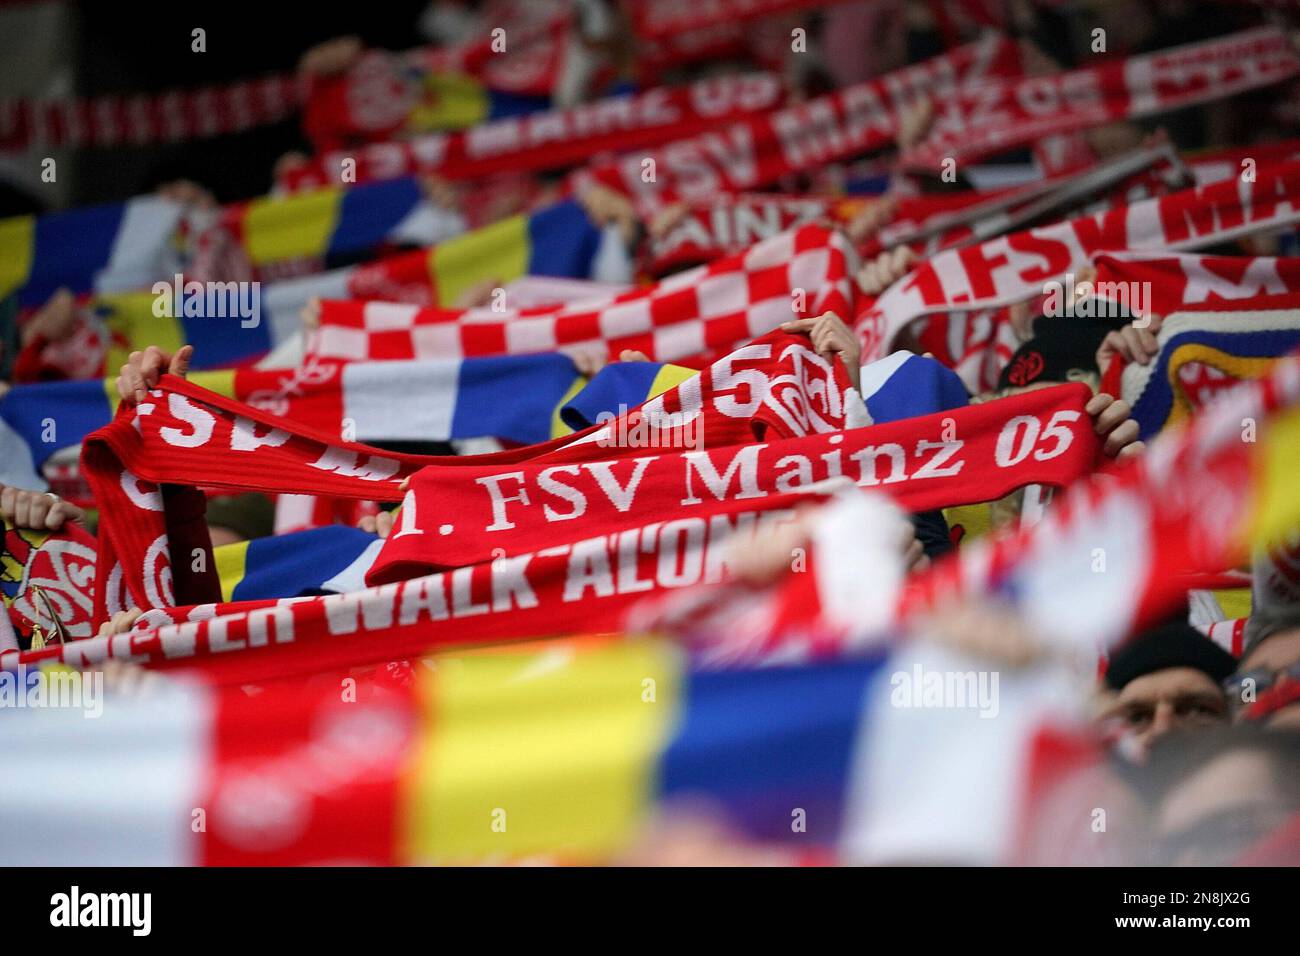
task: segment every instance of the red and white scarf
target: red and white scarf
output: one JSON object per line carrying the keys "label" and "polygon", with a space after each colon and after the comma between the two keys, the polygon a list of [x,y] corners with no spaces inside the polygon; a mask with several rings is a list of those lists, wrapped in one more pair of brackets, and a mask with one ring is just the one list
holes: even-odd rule
{"label": "red and white scarf", "polygon": [[[737,584],[710,584],[655,598],[631,612],[634,627],[687,639],[713,664],[803,660],[881,641],[901,625],[967,597],[986,596],[1013,604],[1029,627],[1056,651],[1087,656],[1164,617],[1185,599],[1190,580],[1240,563],[1250,550],[1293,530],[1300,518],[1300,506],[1287,481],[1300,452],[1294,421],[1300,401],[1300,357],[1281,360],[1266,379],[1246,383],[1193,420],[1190,427],[1161,435],[1144,454],[1106,477],[1080,479],[1057,498],[1041,520],[1030,526],[998,532],[967,545],[892,591],[860,586],[876,570],[868,564],[871,535],[880,533],[873,510],[850,498],[831,503],[815,523],[805,573],[787,573],[770,588],[757,590]],[[1258,442],[1242,441],[1242,420],[1258,422]]]}
{"label": "red and white scarf", "polygon": [[852,315],[855,254],[842,234],[810,225],[757,244],[745,252],[669,278],[654,285],[593,303],[498,311],[488,308],[461,310],[421,309],[388,303],[328,301],[321,303],[320,324],[308,343],[308,353],[319,358],[359,360],[514,355],[559,350],[594,349],[615,358],[623,348],[643,351],[654,361],[670,362],[725,349],[764,334],[789,319],[830,311]]}
{"label": "red and white scarf", "polygon": [[38,147],[63,148],[138,146],[184,141],[234,133],[284,120],[297,111],[304,84],[293,74],[276,74],[259,79],[191,90],[172,90],[159,94],[119,95],[62,100],[10,99],[0,101],[0,151],[19,151]]}
{"label": "red and white scarf", "polygon": [[1167,316],[1177,311],[1207,307],[1264,296],[1276,296],[1300,292],[1300,257],[1217,256],[1153,251],[1149,252],[1117,252],[1095,256],[1096,278],[1093,291],[1100,298],[1115,301],[1131,299],[1131,291],[1137,291],[1145,302],[1133,314]]}
{"label": "red and white scarf", "polygon": [[1300,221],[1300,162],[1261,167],[1253,183],[1231,180],[1112,208],[1102,212],[993,239],[980,244],[941,252],[886,290],[859,314],[855,327],[863,343],[866,361],[888,353],[896,336],[914,320],[930,313],[988,310],[1047,293],[1047,286],[1099,253],[1127,249],[1193,249]]}
{"label": "red and white scarf", "polygon": [[501,119],[459,131],[374,143],[353,149],[329,152],[302,165],[286,168],[278,180],[281,190],[299,191],[341,183],[345,162],[351,161],[349,182],[361,183],[410,175],[433,175],[452,180],[475,179],[503,172],[517,173],[579,165],[604,152],[644,147],[696,135],[718,124],[731,122],[780,106],[785,94],[779,77],[769,72],[711,78],[683,87],[657,87],[638,94],[618,96],[563,110],[552,110]]}
{"label": "red and white scarf", "polygon": [[[32,652],[0,656],[2,667],[59,660],[79,667],[114,658],[161,666],[203,664],[206,675],[220,681],[245,682],[399,659],[445,645],[519,639],[548,634],[618,630],[631,607],[646,596],[725,580],[740,543],[759,539],[795,517],[797,508],[825,500],[825,494],[812,488],[751,498],[733,496],[704,517],[679,508],[680,518],[604,525],[580,540],[549,545],[536,552],[493,554],[490,560],[440,573],[338,595],[169,609],[163,601],[144,616],[132,632]],[[1068,480],[1091,467],[1098,443],[1080,410],[1086,394],[1081,386],[1064,386],[953,412],[956,438],[927,451],[908,480],[920,480],[920,470],[942,470],[936,456],[962,457],[970,441],[1012,483]],[[256,484],[269,482],[268,472],[307,467],[299,455],[275,454],[248,470],[257,472]],[[947,483],[954,500],[1002,493],[1002,476],[982,484]],[[165,477],[194,481],[201,464],[178,467],[186,457],[165,448],[157,460],[171,465]],[[157,432],[149,412],[139,434],[126,414],[103,442],[115,447],[126,432],[151,436]],[[188,423],[174,419],[171,425],[193,426],[195,408],[211,413],[216,405],[198,406],[199,396],[186,390]],[[131,498],[110,501],[134,535]],[[158,391],[171,398],[185,383],[165,377]],[[298,435],[269,450],[306,451]],[[879,428],[907,428],[904,422],[859,431],[887,437]],[[219,441],[230,440],[223,425],[213,429]],[[120,529],[108,532],[114,540],[124,540]],[[829,443],[835,433],[814,440]]]}
{"label": "red and white scarf", "polygon": [[[392,453],[339,439],[337,429],[313,427],[215,393],[167,375],[147,399],[133,409],[122,408],[114,421],[86,437],[81,465],[101,510],[96,619],[130,606],[158,607],[176,604],[176,579],[207,571],[211,559],[186,552],[183,564],[176,564],[177,544],[170,540],[179,513],[197,506],[191,501],[170,500],[160,485],[281,494],[307,494],[376,501],[399,501],[398,484],[423,466],[441,464],[456,468],[490,467],[558,453],[567,461],[607,456],[600,441],[605,425],[538,445],[482,456],[429,457]],[[763,406],[760,418],[783,435],[841,428],[866,419],[864,412],[855,420],[849,417],[846,372],[808,351],[806,338],[777,332],[718,362],[706,376],[697,376],[651,401],[650,410],[714,444],[752,440],[751,403]],[[207,550],[202,535],[186,547]],[[194,586],[201,591],[205,583],[200,575]]]}
{"label": "red and white scarf", "polygon": [[[608,535],[640,524],[648,514],[664,519],[666,526],[703,518],[711,521],[740,501],[756,500],[837,479],[889,493],[902,507],[915,511],[994,500],[1025,484],[1064,485],[1092,469],[1097,459],[1098,441],[1083,407],[1089,392],[1084,385],[1064,385],[993,402],[888,424],[781,439],[696,451],[655,453],[656,449],[620,449],[620,460],[592,460],[591,453],[601,451],[593,441],[556,455],[508,466],[427,468],[417,474],[404,501],[402,521],[385,545],[366,580],[377,583],[563,543]],[[756,416],[758,401],[753,397],[741,411]],[[575,460],[572,451],[587,453]]]}
{"label": "red and white scarf", "polygon": [[934,128],[928,139],[900,157],[904,167],[937,171],[945,160],[967,163],[1051,136],[1128,118],[1137,118],[1219,99],[1286,80],[1300,72],[1300,57],[1285,32],[1272,28],[1261,28],[1207,41],[1111,61],[1073,71],[1020,78],[955,91],[954,95],[936,99]]}
{"label": "red and white scarf", "polygon": [[1018,69],[1018,50],[1010,41],[991,35],[984,40],[871,81],[819,97],[808,102],[665,145],[649,153],[590,168],[582,174],[631,195],[648,213],[673,200],[705,200],[721,192],[742,192],[762,188],[789,173],[812,168],[892,143],[901,109],[925,94],[941,99],[958,89],[980,84],[992,76],[1009,74]]}

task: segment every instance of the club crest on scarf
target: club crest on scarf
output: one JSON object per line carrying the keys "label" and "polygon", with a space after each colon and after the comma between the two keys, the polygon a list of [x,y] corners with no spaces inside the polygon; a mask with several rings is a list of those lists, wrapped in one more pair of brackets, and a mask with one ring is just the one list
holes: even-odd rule
{"label": "club crest on scarf", "polygon": [[28,624],[47,628],[52,625],[47,612],[38,603],[34,589],[38,587],[70,637],[79,639],[91,637],[96,556],[93,540],[78,529],[70,528],[54,534],[6,527],[3,554],[0,558],[0,591],[5,602]]}
{"label": "club crest on scarf", "polygon": [[763,403],[781,418],[791,434],[805,434],[826,432],[844,427],[845,411],[843,395],[836,382],[835,370],[832,362],[804,347],[792,344],[783,350],[778,359],[779,366],[784,366],[788,359],[792,372],[772,376]]}

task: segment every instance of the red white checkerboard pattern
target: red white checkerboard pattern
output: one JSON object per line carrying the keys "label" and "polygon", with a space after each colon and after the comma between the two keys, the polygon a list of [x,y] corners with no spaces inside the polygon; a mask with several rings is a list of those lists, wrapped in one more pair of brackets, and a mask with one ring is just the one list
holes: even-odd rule
{"label": "red white checkerboard pattern", "polygon": [[307,349],[314,357],[344,360],[382,360],[503,356],[563,350],[600,350],[613,357],[625,348],[643,351],[654,361],[674,361],[746,342],[795,317],[814,316],[831,309],[847,320],[853,315],[853,276],[857,257],[843,235],[815,224],[762,241],[744,252],[668,278],[656,284],[600,301],[497,312],[481,308],[466,310],[424,309],[395,303],[323,301],[319,326]]}

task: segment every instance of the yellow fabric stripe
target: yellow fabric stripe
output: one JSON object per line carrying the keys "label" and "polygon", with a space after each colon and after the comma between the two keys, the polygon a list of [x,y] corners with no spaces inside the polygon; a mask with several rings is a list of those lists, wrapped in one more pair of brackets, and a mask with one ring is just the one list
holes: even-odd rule
{"label": "yellow fabric stripe", "polygon": [[1248,617],[1251,612],[1252,598],[1250,588],[1217,589],[1211,592],[1214,596],[1227,619],[1234,619]]}
{"label": "yellow fabric stripe", "polygon": [[249,545],[249,541],[241,541],[213,548],[214,560],[219,578],[223,603],[231,601],[234,589],[245,576],[246,570],[247,553]]}
{"label": "yellow fabric stripe", "polygon": [[610,643],[560,641],[443,657],[419,687],[429,725],[405,785],[402,803],[402,838],[409,858],[418,861],[461,861],[548,853],[573,861],[601,859],[619,848],[649,804],[660,752],[669,738],[677,717],[681,659],[665,642],[621,641]]}
{"label": "yellow fabric stripe", "polygon": [[698,370],[666,364],[659,371],[652,382],[645,399],[649,400],[677,386],[696,375],[700,374]]}
{"label": "yellow fabric stripe", "polygon": [[105,369],[115,377],[121,366],[126,363],[132,351],[143,350],[154,344],[170,355],[185,344],[183,326],[177,318],[155,315],[153,310],[157,297],[151,292],[132,292],[102,295],[95,299],[94,306],[101,311],[107,310],[104,318],[113,338],[106,357]]}
{"label": "yellow fabric stripe", "polygon": [[236,398],[235,387],[236,370],[230,369],[220,369],[190,373],[186,376],[188,381],[228,398]]}
{"label": "yellow fabric stripe", "polygon": [[340,214],[342,191],[336,187],[304,193],[296,196],[258,199],[249,204],[244,223],[244,245],[252,264],[259,265],[273,261],[325,255]]}
{"label": "yellow fabric stripe", "polygon": [[26,284],[30,275],[34,250],[34,238],[35,216],[20,216],[0,220],[0,299],[5,298]]}
{"label": "yellow fabric stripe", "polygon": [[1296,492],[1296,475],[1300,473],[1300,407],[1284,410],[1266,423],[1260,423],[1256,463],[1259,487],[1255,506],[1251,511],[1248,541],[1254,548],[1274,543],[1284,535],[1300,526],[1300,496]]}
{"label": "yellow fabric stripe", "polygon": [[[192,372],[186,376],[189,381],[201,387],[206,388],[225,397],[235,398],[235,385],[236,369]],[[111,417],[115,417],[120,400],[116,387],[116,375],[104,379],[104,386]],[[119,362],[118,366],[108,365],[109,371],[113,371],[123,363]]]}
{"label": "yellow fabric stripe", "polygon": [[1187,343],[1176,348],[1168,359],[1167,372],[1173,400],[1169,416],[1164,427],[1171,427],[1192,416],[1194,411],[1178,377],[1182,366],[1191,362],[1199,362],[1217,369],[1242,380],[1256,379],[1268,373],[1276,358],[1272,357],[1253,358],[1236,356],[1218,349],[1198,343]]}
{"label": "yellow fabric stripe", "polygon": [[439,244],[432,251],[432,266],[439,305],[451,307],[467,288],[488,280],[505,283],[527,273],[531,246],[528,234],[528,217],[522,215],[511,217]]}
{"label": "yellow fabric stripe", "polygon": [[[110,416],[110,420],[115,417],[120,403],[120,399],[116,387],[116,374],[112,374],[111,376],[104,379],[103,384],[109,408]],[[121,363],[117,366],[108,366],[107,368],[110,373],[116,373],[117,369]]]}
{"label": "yellow fabric stripe", "polygon": [[563,407],[570,401],[587,385],[589,380],[585,377],[578,376],[553,409],[550,434],[552,438],[572,434],[573,430],[562,420],[560,413]]}
{"label": "yellow fabric stripe", "polygon": [[462,129],[479,124],[488,118],[490,107],[488,91],[480,81],[466,74],[430,74],[424,80],[423,96],[408,115],[408,130],[421,132]]}

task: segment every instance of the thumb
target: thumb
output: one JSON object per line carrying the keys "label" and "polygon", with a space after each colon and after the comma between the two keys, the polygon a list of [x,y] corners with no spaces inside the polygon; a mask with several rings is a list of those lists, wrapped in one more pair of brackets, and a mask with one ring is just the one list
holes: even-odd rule
{"label": "thumb", "polygon": [[192,345],[185,345],[173,356],[168,369],[169,373],[183,378],[187,374],[194,350]]}

